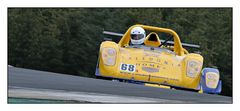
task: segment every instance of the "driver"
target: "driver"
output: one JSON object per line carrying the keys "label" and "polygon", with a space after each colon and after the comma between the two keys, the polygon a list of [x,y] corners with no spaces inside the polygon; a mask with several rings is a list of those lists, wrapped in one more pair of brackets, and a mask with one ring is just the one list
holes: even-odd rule
{"label": "driver", "polygon": [[145,41],[146,35],[145,30],[141,27],[134,27],[131,31],[131,44],[134,45],[143,45],[144,41]]}

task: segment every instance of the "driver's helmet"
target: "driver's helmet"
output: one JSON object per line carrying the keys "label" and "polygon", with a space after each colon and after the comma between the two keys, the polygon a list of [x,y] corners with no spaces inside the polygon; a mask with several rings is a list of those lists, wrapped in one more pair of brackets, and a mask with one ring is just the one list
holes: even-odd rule
{"label": "driver's helmet", "polygon": [[138,45],[143,44],[146,36],[145,30],[141,27],[134,27],[131,31],[131,42],[134,46],[135,44]]}

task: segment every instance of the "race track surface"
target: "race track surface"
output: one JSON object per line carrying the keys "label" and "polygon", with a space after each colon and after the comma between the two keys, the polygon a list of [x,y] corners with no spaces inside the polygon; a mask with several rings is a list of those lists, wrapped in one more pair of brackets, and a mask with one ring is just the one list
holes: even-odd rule
{"label": "race track surface", "polygon": [[108,94],[124,96],[128,96],[141,97],[161,99],[169,100],[184,101],[183,103],[199,103],[203,104],[208,103],[232,103],[232,98],[218,95],[204,94],[200,94],[195,92],[176,90],[166,89],[151,87],[140,85],[113,81],[96,79],[92,78],[88,78],[61,74],[42,71],[31,70],[27,69],[11,67],[8,67],[8,87],[18,87],[35,88],[44,89],[59,90],[79,92],[84,92],[95,93]]}

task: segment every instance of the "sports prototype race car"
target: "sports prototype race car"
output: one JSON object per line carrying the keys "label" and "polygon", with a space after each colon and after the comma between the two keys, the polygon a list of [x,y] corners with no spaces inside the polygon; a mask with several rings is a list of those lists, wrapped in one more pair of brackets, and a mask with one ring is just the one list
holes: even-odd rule
{"label": "sports prototype race car", "polygon": [[[222,83],[218,69],[212,68],[202,68],[203,64],[203,58],[200,54],[196,53],[190,53],[182,46],[191,47],[198,47],[197,45],[193,45],[184,43],[181,43],[180,39],[177,33],[170,29],[150,26],[144,25],[134,25],[129,28],[125,34],[114,33],[110,32],[105,32],[105,34],[108,34],[122,37],[118,43],[111,41],[103,41],[100,46],[99,56],[95,75],[96,77],[116,80],[134,83],[150,84],[161,85],[176,89],[183,89],[201,92],[206,93],[219,94],[221,91]],[[145,30],[149,32],[144,42],[144,45],[130,45],[130,31],[135,27],[141,27]],[[167,38],[171,38],[174,40],[170,42],[170,39],[162,40],[160,38],[163,34],[168,35]]]}

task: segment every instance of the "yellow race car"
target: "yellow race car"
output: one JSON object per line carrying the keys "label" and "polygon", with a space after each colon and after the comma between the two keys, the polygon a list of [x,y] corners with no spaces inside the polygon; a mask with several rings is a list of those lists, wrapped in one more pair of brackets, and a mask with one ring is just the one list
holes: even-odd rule
{"label": "yellow race car", "polygon": [[[106,41],[102,42],[100,48],[98,61],[95,76],[101,78],[112,79],[116,80],[129,82],[134,83],[147,83],[166,86],[177,89],[183,89],[197,91],[201,91],[204,93],[210,93],[219,94],[221,91],[222,83],[218,69],[212,68],[202,68],[203,64],[203,58],[200,54],[194,53],[189,53],[183,46],[177,33],[170,29],[150,26],[144,25],[134,25],[127,30],[125,34],[109,33],[110,34],[118,36],[122,36],[121,40],[117,43],[110,41]],[[130,31],[135,27],[141,27],[150,33],[147,35],[143,45],[136,46],[130,45]],[[165,40],[161,40],[160,35],[163,33],[169,36],[170,34],[169,38],[173,38],[173,41]]]}

